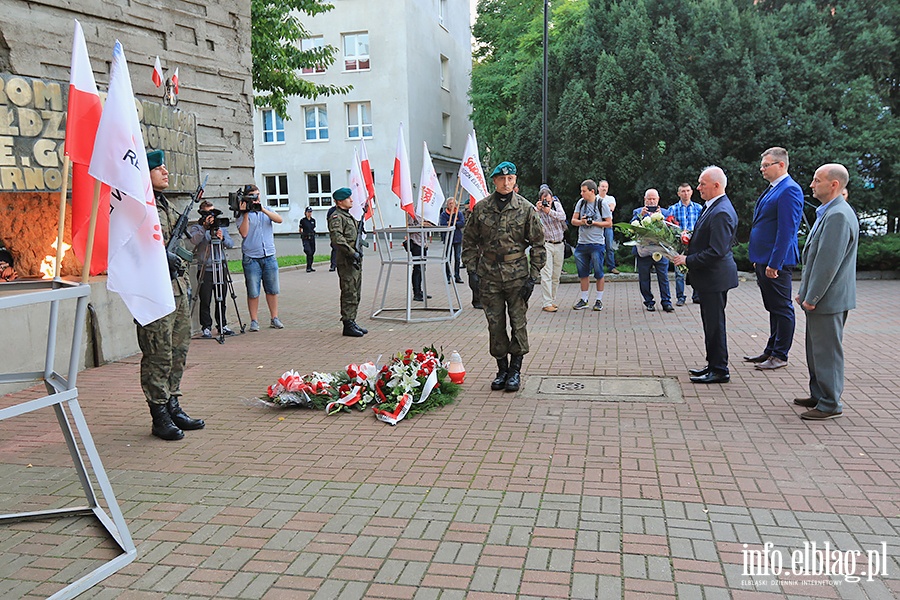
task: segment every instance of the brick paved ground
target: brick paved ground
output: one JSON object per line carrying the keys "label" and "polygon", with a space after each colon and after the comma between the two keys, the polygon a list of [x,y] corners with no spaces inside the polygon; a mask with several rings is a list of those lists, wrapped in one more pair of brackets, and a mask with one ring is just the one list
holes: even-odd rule
{"label": "brick paved ground", "polygon": [[[174,443],[150,437],[149,416],[139,390],[137,357],[81,373],[78,381],[82,406],[138,548],[137,560],[84,595],[94,598],[443,598],[892,598],[900,595],[900,443],[897,358],[900,281],[866,281],[859,284],[859,308],[851,313],[846,336],[847,377],[845,418],[825,423],[803,423],[790,399],[806,392],[802,316],[788,368],[761,373],[733,359],[763,349],[768,321],[753,281],[730,293],[728,311],[732,383],[700,388],[689,383],[686,368],[702,363],[702,336],[697,307],[688,305],[672,314],[643,312],[635,282],[609,282],[602,313],[570,311],[578,286],[561,286],[561,311],[553,315],[531,308],[529,330],[533,351],[525,359],[525,375],[674,377],[682,388],[684,403],[617,403],[530,397],[488,390],[493,370],[482,312],[467,308],[455,321],[411,324],[360,319],[371,333],[361,340],[339,336],[336,276],[323,268],[314,273],[282,271],[281,317],[288,328],[243,335],[221,346],[205,339],[193,342],[183,386],[190,415],[206,417],[208,427]],[[462,352],[469,376],[457,403],[391,428],[359,412],[330,418],[314,411],[264,409],[252,401],[285,370],[336,370],[347,364],[430,343]],[[92,520],[77,518],[6,525],[0,528],[0,598],[43,598],[114,552]],[[65,505],[81,491],[51,411],[0,422],[0,513]],[[743,576],[743,551],[771,541],[790,571],[790,553],[808,541],[848,550],[887,550],[886,573],[854,582],[841,577]],[[363,315],[370,313],[377,270],[370,260],[365,274]],[[0,399],[3,406],[41,394],[31,390]],[[432,294],[442,282],[438,273],[429,273]],[[864,554],[854,572],[866,571]]]}

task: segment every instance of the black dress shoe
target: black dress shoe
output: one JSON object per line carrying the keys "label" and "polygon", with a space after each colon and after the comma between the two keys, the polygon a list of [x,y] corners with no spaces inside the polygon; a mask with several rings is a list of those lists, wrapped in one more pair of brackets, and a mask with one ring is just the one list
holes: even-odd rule
{"label": "black dress shoe", "polygon": [[730,374],[711,371],[706,374],[701,376],[691,376],[689,380],[693,383],[711,384],[718,383],[726,383],[730,381]]}
{"label": "black dress shoe", "polygon": [[705,368],[695,369],[689,369],[689,372],[691,376],[703,376],[709,373],[709,367],[703,367]]}
{"label": "black dress shoe", "polygon": [[810,397],[806,397],[804,398],[795,398],[792,402],[796,405],[807,408],[814,408],[818,405],[818,400]]}
{"label": "black dress shoe", "polygon": [[422,302],[424,301],[424,297],[421,295],[413,295],[413,301]]}
{"label": "black dress shoe", "polygon": [[669,312],[673,312],[675,311],[674,307],[670,304],[665,304],[667,305],[663,305],[663,311],[669,313]]}
{"label": "black dress shoe", "polygon": [[743,359],[745,362],[756,363],[762,363],[769,359],[770,355],[763,353],[756,356],[744,356]]}
{"label": "black dress shoe", "polygon": [[646,305],[646,309],[648,312],[652,312],[656,311],[655,305]]}

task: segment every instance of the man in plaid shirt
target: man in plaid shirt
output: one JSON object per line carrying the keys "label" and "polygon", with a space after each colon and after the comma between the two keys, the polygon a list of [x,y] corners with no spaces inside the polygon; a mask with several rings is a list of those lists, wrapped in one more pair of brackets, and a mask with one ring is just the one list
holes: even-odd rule
{"label": "man in plaid shirt", "polygon": [[[691,201],[693,190],[689,183],[681,183],[676,191],[681,201],[669,208],[669,214],[683,230],[692,231],[702,210],[701,205]],[[676,306],[682,306],[686,303],[685,282],[684,274],[675,268],[675,284],[677,301]],[[692,295],[692,300],[695,304],[700,302],[695,290]]]}

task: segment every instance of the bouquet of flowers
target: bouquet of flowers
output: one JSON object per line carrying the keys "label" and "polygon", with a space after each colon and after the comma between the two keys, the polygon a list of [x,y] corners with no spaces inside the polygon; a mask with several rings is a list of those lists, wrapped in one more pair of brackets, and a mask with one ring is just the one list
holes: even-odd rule
{"label": "bouquet of flowers", "polygon": [[449,381],[443,355],[432,346],[418,352],[408,349],[393,356],[389,362],[380,368],[373,362],[348,365],[344,370],[333,373],[318,373],[302,376],[292,370],[283,374],[276,383],[268,387],[264,402],[270,406],[285,407],[294,406],[324,410],[329,414],[350,411],[352,406],[362,411],[371,406],[378,419],[394,425],[405,417],[417,414],[451,403],[460,390],[460,386]]}
{"label": "bouquet of flowers", "polygon": [[[618,223],[613,226],[630,239],[625,245],[635,246],[640,257],[652,256],[654,261],[658,261],[663,257],[671,258],[678,254],[683,253],[690,240],[691,232],[682,230],[673,222],[664,218],[661,212],[655,212],[640,219],[636,219],[629,223]],[[679,265],[678,269],[682,272],[687,272],[687,265]]]}

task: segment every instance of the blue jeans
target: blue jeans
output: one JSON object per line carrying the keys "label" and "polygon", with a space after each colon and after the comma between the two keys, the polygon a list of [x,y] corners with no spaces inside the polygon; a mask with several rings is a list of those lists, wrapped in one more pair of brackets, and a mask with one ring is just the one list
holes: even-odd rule
{"label": "blue jeans", "polygon": [[[637,256],[640,291],[643,301],[646,306],[653,306],[655,302],[650,283],[650,270],[654,263],[652,256],[644,257]],[[668,268],[669,262],[667,258],[663,258],[655,263],[660,295],[660,301],[663,306],[671,305],[670,288],[668,277]]]}
{"label": "blue jeans", "polygon": [[261,283],[267,295],[275,295],[279,294],[279,276],[277,259],[274,255],[263,258],[251,258],[244,255],[242,261],[242,265],[245,277],[245,282],[248,298],[258,298],[260,294],[260,283]]}
{"label": "blue jeans", "polygon": [[[686,301],[685,280],[685,274],[681,273],[676,267],[675,272],[675,282],[676,298],[681,301]],[[696,291],[692,291],[692,301],[699,301],[699,297]]]}
{"label": "blue jeans", "polygon": [[616,268],[615,253],[613,248],[614,234],[612,227],[604,229],[605,245],[605,265],[609,271]]}
{"label": "blue jeans", "polygon": [[578,277],[583,279],[590,276],[592,270],[597,281],[604,277],[603,264],[605,250],[605,246],[600,244],[578,244],[574,250],[574,255],[577,269]]}

